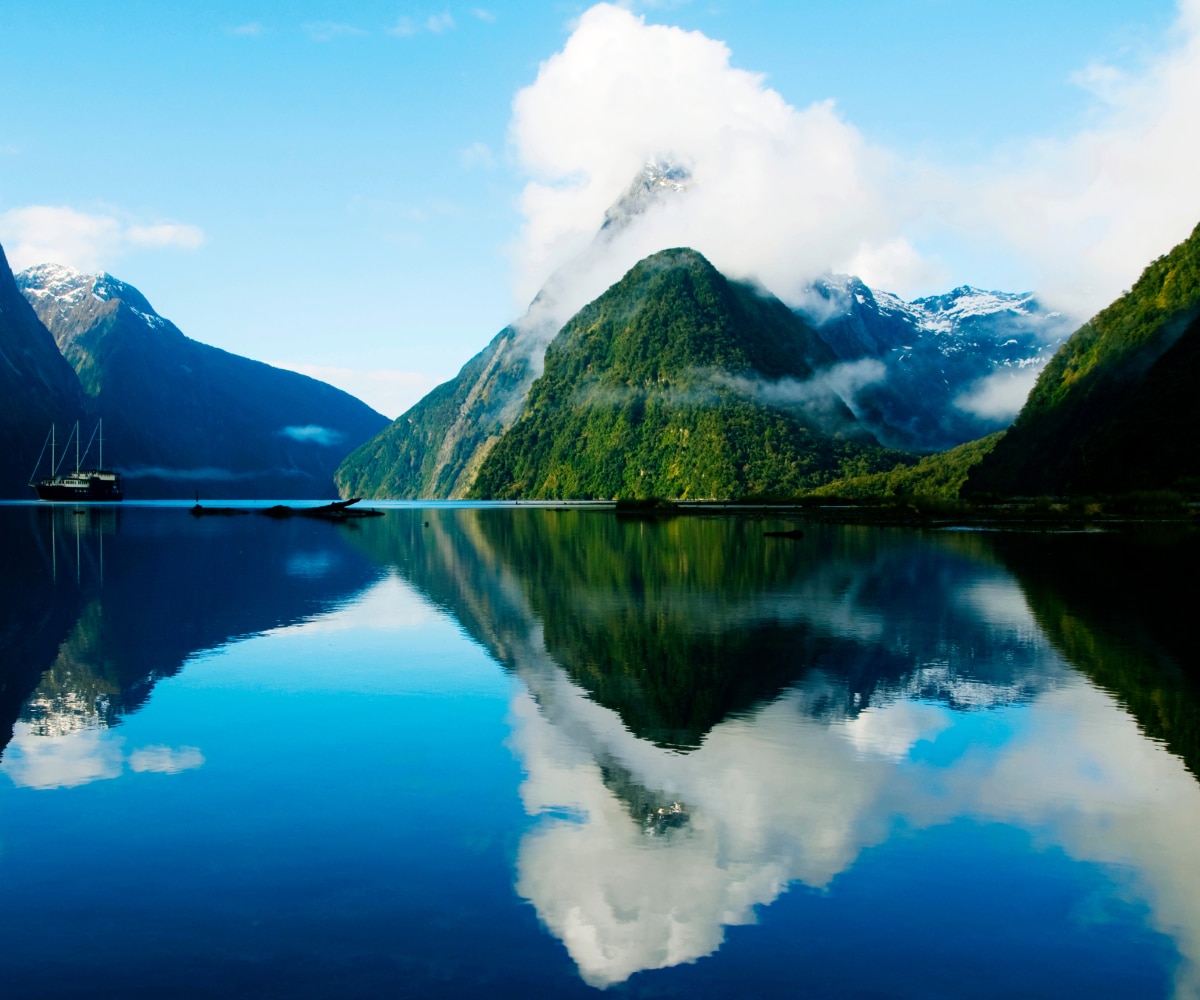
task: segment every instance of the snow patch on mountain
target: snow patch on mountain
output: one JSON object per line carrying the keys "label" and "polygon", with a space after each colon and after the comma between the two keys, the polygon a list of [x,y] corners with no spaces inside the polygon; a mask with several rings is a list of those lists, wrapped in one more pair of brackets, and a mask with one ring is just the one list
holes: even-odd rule
{"label": "snow patch on mountain", "polygon": [[893,446],[921,451],[941,450],[1005,427],[1017,413],[1040,371],[1077,325],[1070,317],[1043,308],[1033,293],[1012,293],[961,286],[944,294],[907,301],[889,292],[871,289],[852,275],[827,275],[810,285],[795,310],[812,323],[842,362],[877,357],[887,368],[887,377],[858,390],[847,402],[856,414],[863,415],[880,440]]}
{"label": "snow patch on mountain", "polygon": [[117,301],[125,304],[153,330],[168,325],[138,290],[102,271],[92,275],[59,264],[39,264],[24,270],[14,276],[18,287],[36,309],[52,301],[60,314],[65,315],[81,306],[90,298],[101,303]]}

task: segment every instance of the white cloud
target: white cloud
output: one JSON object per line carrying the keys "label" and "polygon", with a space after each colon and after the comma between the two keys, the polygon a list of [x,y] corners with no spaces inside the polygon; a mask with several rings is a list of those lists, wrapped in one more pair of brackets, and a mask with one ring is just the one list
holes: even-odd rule
{"label": "white cloud", "polygon": [[1026,367],[1014,369],[1002,368],[975,382],[962,394],[955,399],[955,407],[982,418],[1000,420],[1013,418],[1023,406],[1041,371],[1041,367]]}
{"label": "white cloud", "polygon": [[194,225],[174,224],[160,224],[156,225],[131,225],[125,231],[125,239],[132,245],[142,247],[172,247],[184,249],[196,249],[203,245],[204,239],[203,231]]}
{"label": "white cloud", "polygon": [[30,723],[16,722],[13,737],[0,766],[15,786],[39,789],[70,788],[96,781],[119,777],[123,768],[122,739],[108,729],[92,728],[49,735],[40,734]]}
{"label": "white cloud", "polygon": [[497,18],[496,14],[484,8],[476,7],[471,9],[472,15],[477,19],[486,23],[495,23]]}
{"label": "white cloud", "polygon": [[[592,281],[565,296],[575,308],[646,254],[679,244],[695,247],[729,275],[755,277],[792,302],[809,279],[826,270],[856,273],[871,285],[910,294],[933,290],[952,277],[988,284],[988,273],[962,275],[964,266],[1003,267],[1005,279],[1016,272],[1058,307],[1082,316],[1106,304],[1132,283],[1147,263],[1185,237],[1200,218],[1200,187],[1194,180],[1200,156],[1200,0],[1182,0],[1168,50],[1138,72],[1120,71],[1095,63],[1075,75],[1098,101],[1088,127],[1057,141],[1031,140],[1000,158],[971,166],[912,162],[871,143],[828,102],[795,108],[754,73],[732,67],[729,48],[699,33],[650,23],[623,7],[604,3],[585,11],[562,49],[542,64],[535,82],[514,96],[509,140],[529,179],[519,202],[526,221],[514,251],[517,296],[527,302],[555,270],[587,248],[609,207],[647,160],[661,159],[687,167],[694,178],[687,192],[652,210],[588,266]],[[952,275],[933,249],[944,244],[965,248]]]}
{"label": "white cloud", "polygon": [[204,764],[205,758],[199,749],[194,747],[183,747],[175,748],[159,745],[151,745],[135,751],[130,754],[128,762],[131,770],[135,772],[147,772],[173,774],[186,770],[197,768]]}
{"label": "white cloud", "polygon": [[1200,218],[1200,186],[1195,183],[1200,153],[1200,0],[1182,0],[1168,51],[1138,74],[1092,65],[1075,77],[1103,102],[1091,126],[1064,140],[1031,143],[1017,169],[994,172],[982,178],[980,206],[983,224],[1034,265],[1042,296],[1085,315],[1108,303],[1133,282],[1148,263],[1186,237]]}
{"label": "white cloud", "polygon": [[121,218],[116,214],[82,212],[66,206],[32,205],[9,210],[0,216],[0,240],[14,270],[49,262],[66,265],[91,274],[110,266],[112,262],[131,251],[141,249],[175,249],[194,250],[204,244],[204,232],[198,226],[173,223],[142,224]]}
{"label": "white cloud", "polygon": [[117,779],[123,775],[126,763],[133,772],[155,772],[172,774],[201,766],[205,759],[200,750],[194,747],[174,748],[153,744],[133,751],[126,758],[123,752],[124,739],[115,730],[97,727],[45,734],[32,724],[18,721],[14,726],[13,738],[0,765],[1,769],[15,786],[44,790],[76,787],[96,781]]}
{"label": "white cloud", "polygon": [[445,11],[439,14],[430,15],[425,22],[425,26],[427,30],[433,33],[441,33],[455,29],[455,21],[449,11]]}
{"label": "white cloud", "polygon": [[264,27],[261,23],[255,22],[235,26],[227,30],[229,34],[240,37],[257,37],[262,35],[264,31]]}
{"label": "white cloud", "polygon": [[688,245],[707,255],[725,273],[759,278],[779,294],[798,291],[797,278],[867,258],[878,244],[896,245],[895,220],[881,192],[890,162],[825,102],[797,111],[764,84],[761,76],[731,67],[728,47],[697,32],[648,24],[623,8],[601,4],[585,12],[563,50],[542,64],[536,81],[515,96],[510,134],[518,159],[532,176],[520,199],[526,222],[518,251],[520,296],[530,298],[551,271],[583,248],[602,223],[604,213],[647,160],[660,159],[687,167],[694,177],[688,193],[647,216],[615,245],[617,276],[641,256],[669,246]]}
{"label": "white cloud", "polygon": [[281,435],[289,438],[298,442],[309,442],[324,446],[330,446],[338,444],[344,437],[342,433],[334,429],[316,425],[305,425],[301,426],[286,426],[280,431]]}

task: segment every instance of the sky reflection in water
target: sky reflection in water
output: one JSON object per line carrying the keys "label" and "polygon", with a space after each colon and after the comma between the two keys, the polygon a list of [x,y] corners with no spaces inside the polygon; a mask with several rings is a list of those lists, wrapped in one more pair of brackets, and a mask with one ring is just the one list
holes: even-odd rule
{"label": "sky reflection in water", "polygon": [[[596,512],[398,509],[357,529],[246,518],[195,522],[173,509],[93,513],[4,508],[13,574],[6,584],[5,746],[0,793],[0,971],[17,995],[82,995],[97,976],[117,995],[209,995],[224,990],[283,996],[580,993],[603,987],[632,995],[808,994],[1194,996],[1200,993],[1200,790],[1180,756],[1195,761],[1195,694],[1175,672],[1179,637],[1144,615],[1113,616],[1080,543],[812,526],[801,543],[762,538],[763,522],[720,518],[627,522]],[[1186,547],[1094,538],[1102,561],[1186,557]],[[1131,714],[1148,697],[1160,714]]]}

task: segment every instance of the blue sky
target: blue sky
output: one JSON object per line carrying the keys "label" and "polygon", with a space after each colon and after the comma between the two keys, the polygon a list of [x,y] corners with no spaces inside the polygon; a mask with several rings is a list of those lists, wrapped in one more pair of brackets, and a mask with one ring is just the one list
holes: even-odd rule
{"label": "blue sky", "polygon": [[[1136,278],[1137,268],[1190,232],[1200,213],[1190,174],[1158,168],[1192,155],[1200,128],[1197,60],[1200,8],[1194,0],[1102,0],[996,4],[958,0],[863,0],[833,4],[757,2],[633,4],[626,11],[575,4],[263,3],[154,4],[150,2],[6,4],[0,11],[4,98],[0,103],[0,239],[16,268],[47,260],[110,273],[139,287],[162,314],[196,340],[328,378],[393,416],[458,368],[521,310],[551,268],[577,249],[640,161],[653,154],[684,158],[713,194],[688,226],[647,230],[626,252],[685,237],[718,256],[732,224],[756,250],[716,261],[727,270],[757,275],[782,296],[823,266],[860,270],[868,280],[911,296],[966,283],[1011,290],[1038,289],[1084,315]],[[827,173],[805,166],[828,152]],[[732,207],[753,186],[754,203]]]}

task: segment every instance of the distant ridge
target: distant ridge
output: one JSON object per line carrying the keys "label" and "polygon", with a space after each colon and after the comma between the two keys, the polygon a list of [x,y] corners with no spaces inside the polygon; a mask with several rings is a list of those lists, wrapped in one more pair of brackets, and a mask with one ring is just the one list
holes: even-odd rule
{"label": "distant ridge", "polygon": [[208,497],[268,498],[273,497],[322,498],[335,495],[333,472],[350,449],[385,427],[387,419],[345,392],[302,375],[250,360],[187,338],[174,324],[158,315],[141,291],[106,274],[89,275],[50,263],[25,270],[15,279],[25,299],[53,336],[52,342],[75,373],[87,410],[104,418],[105,460],[123,472],[126,497],[190,497],[197,491]]}
{"label": "distant ridge", "polygon": [[1015,294],[961,286],[945,294],[906,301],[886,291],[873,290],[853,275],[829,275],[812,283],[799,313],[813,323],[840,360],[878,362],[877,375],[854,390],[848,400],[859,417],[885,445],[918,452],[941,451],[995,432],[1010,425],[1036,375],[1075,327],[1071,318],[1045,308],[1032,293]]}

